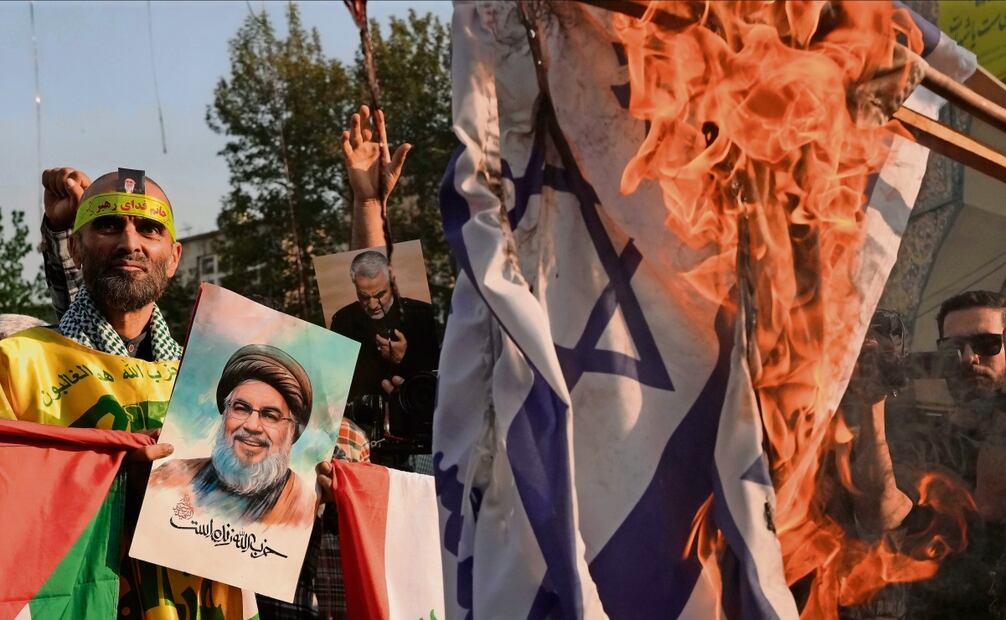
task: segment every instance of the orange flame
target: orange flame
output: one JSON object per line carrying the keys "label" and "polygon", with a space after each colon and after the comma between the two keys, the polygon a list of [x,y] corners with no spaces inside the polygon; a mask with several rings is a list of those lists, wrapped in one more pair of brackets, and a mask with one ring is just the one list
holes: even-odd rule
{"label": "orange flame", "polygon": [[[627,54],[631,90],[630,113],[651,123],[646,139],[623,173],[621,190],[631,194],[645,178],[659,184],[667,211],[666,222],[673,234],[709,257],[688,275],[696,289],[717,303],[732,304],[737,248],[745,242],[750,253],[757,323],[753,337],[762,370],[754,380],[762,411],[777,497],[776,524],[789,583],[815,575],[803,617],[837,617],[837,606],[863,600],[887,583],[932,576],[943,549],[958,548],[959,540],[945,541],[946,533],[928,532],[928,540],[946,543],[921,559],[895,551],[885,542],[872,544],[852,539],[825,513],[818,489],[820,462],[836,441],[831,405],[841,375],[861,345],[852,339],[863,300],[852,281],[865,240],[865,193],[868,177],[884,164],[896,123],[872,124],[850,112],[849,94],[878,75],[894,76],[904,92],[911,67],[898,61],[897,36],[916,52],[921,48],[921,35],[907,14],[885,2],[741,2],[650,2],[642,20],[616,14],[613,26]],[[693,25],[672,30],[652,19],[658,10],[691,20]],[[699,540],[695,546],[705,565],[718,544]],[[747,219],[748,238],[742,242],[739,221]],[[703,527],[696,527],[699,536],[713,536]],[[842,475],[852,490],[850,473]]]}

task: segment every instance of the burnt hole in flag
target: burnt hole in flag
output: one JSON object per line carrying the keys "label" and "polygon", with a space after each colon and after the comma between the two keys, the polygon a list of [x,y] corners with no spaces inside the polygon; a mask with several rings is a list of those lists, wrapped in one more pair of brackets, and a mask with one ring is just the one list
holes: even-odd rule
{"label": "burnt hole in flag", "polygon": [[715,141],[718,136],[718,126],[714,123],[710,121],[705,121],[702,126],[701,129],[705,139],[707,148]]}

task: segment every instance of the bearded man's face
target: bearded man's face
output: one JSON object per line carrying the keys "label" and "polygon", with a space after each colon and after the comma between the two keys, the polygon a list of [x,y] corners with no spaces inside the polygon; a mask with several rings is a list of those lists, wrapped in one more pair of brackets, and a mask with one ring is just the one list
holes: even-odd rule
{"label": "bearded man's face", "polygon": [[81,268],[84,281],[99,307],[120,312],[132,312],[158,300],[166,288],[170,278],[176,271],[180,254],[180,245],[174,242],[162,224],[146,218],[111,215],[97,218],[78,233],[79,237],[71,245],[71,251]]}
{"label": "bearded man's face", "polygon": [[222,423],[218,432],[211,459],[214,467],[225,487],[240,495],[255,495],[263,492],[285,479],[288,471],[292,446],[297,427],[297,422],[282,394],[270,385],[257,380],[247,380],[238,385],[226,399]]}
{"label": "bearded man's face", "polygon": [[962,362],[960,375],[947,379],[949,390],[958,403],[964,403],[995,398],[1006,384],[1006,352],[1003,347],[1004,322],[1002,309],[975,307],[949,312],[943,322],[943,336],[939,344],[942,349],[956,349],[961,352]]}

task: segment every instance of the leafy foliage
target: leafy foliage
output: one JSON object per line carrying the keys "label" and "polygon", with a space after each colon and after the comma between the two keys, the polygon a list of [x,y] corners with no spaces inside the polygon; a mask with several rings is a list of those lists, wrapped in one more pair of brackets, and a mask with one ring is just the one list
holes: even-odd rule
{"label": "leafy foliage", "polygon": [[339,167],[342,126],[348,110],[349,77],[341,64],[322,55],[318,32],[303,29],[296,5],[289,4],[287,37],[278,39],[265,13],[248,17],[230,44],[231,72],[229,79],[220,79],[207,118],[210,128],[230,138],[222,153],[231,171],[231,191],[218,218],[222,266],[229,275],[224,286],[268,300],[274,307],[316,322],[321,318],[317,287],[313,280],[312,255],[329,253],[348,239],[347,215],[342,207],[344,176],[334,173]]}
{"label": "leafy foliage", "polygon": [[[226,287],[309,321],[324,322],[311,257],[348,249],[351,196],[341,155],[341,134],[355,108],[366,100],[361,58],[353,68],[324,56],[317,31],[303,29],[296,5],[289,4],[286,37],[277,36],[266,14],[249,16],[230,42],[231,73],[219,81],[206,117],[210,127],[229,139],[221,154],[226,158],[231,174],[231,188],[218,219],[218,245]],[[430,269],[435,302],[446,303],[453,280],[437,207],[438,184],[453,144],[450,123],[449,45],[447,28],[431,15],[419,17],[412,11],[406,20],[392,19],[386,36],[375,22],[372,34],[392,145],[408,141],[415,146],[389,207],[395,240],[421,239]]]}
{"label": "leafy foliage", "polygon": [[4,211],[0,208],[0,313],[27,314],[50,321],[53,317],[53,313],[46,303],[39,302],[43,299],[47,299],[45,281],[42,272],[38,272],[33,280],[25,280],[23,274],[23,260],[32,250],[28,237],[28,226],[24,223],[25,213],[17,209],[10,213],[10,225],[13,231],[8,234],[4,218]]}
{"label": "leafy foliage", "polygon": [[171,333],[179,342],[184,343],[189,323],[198,291],[199,283],[196,278],[188,278],[180,273],[170,280],[167,287],[157,303],[170,329]]}

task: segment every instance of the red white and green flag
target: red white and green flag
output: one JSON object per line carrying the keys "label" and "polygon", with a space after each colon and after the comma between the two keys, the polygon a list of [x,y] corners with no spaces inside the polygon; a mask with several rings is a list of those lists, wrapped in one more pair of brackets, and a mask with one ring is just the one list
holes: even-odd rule
{"label": "red white and green flag", "polygon": [[120,588],[118,572],[126,485],[117,475],[125,451],[153,443],[151,437],[127,432],[42,425],[29,422],[0,420],[0,526],[5,544],[0,557],[0,620],[38,618],[113,618],[116,614]]}
{"label": "red white and green flag", "polygon": [[351,620],[362,619],[372,620],[393,618],[431,620],[444,618],[444,597],[438,514],[433,477],[394,470],[373,464],[334,461],[336,479],[334,488],[339,517],[339,530],[348,616]]}

